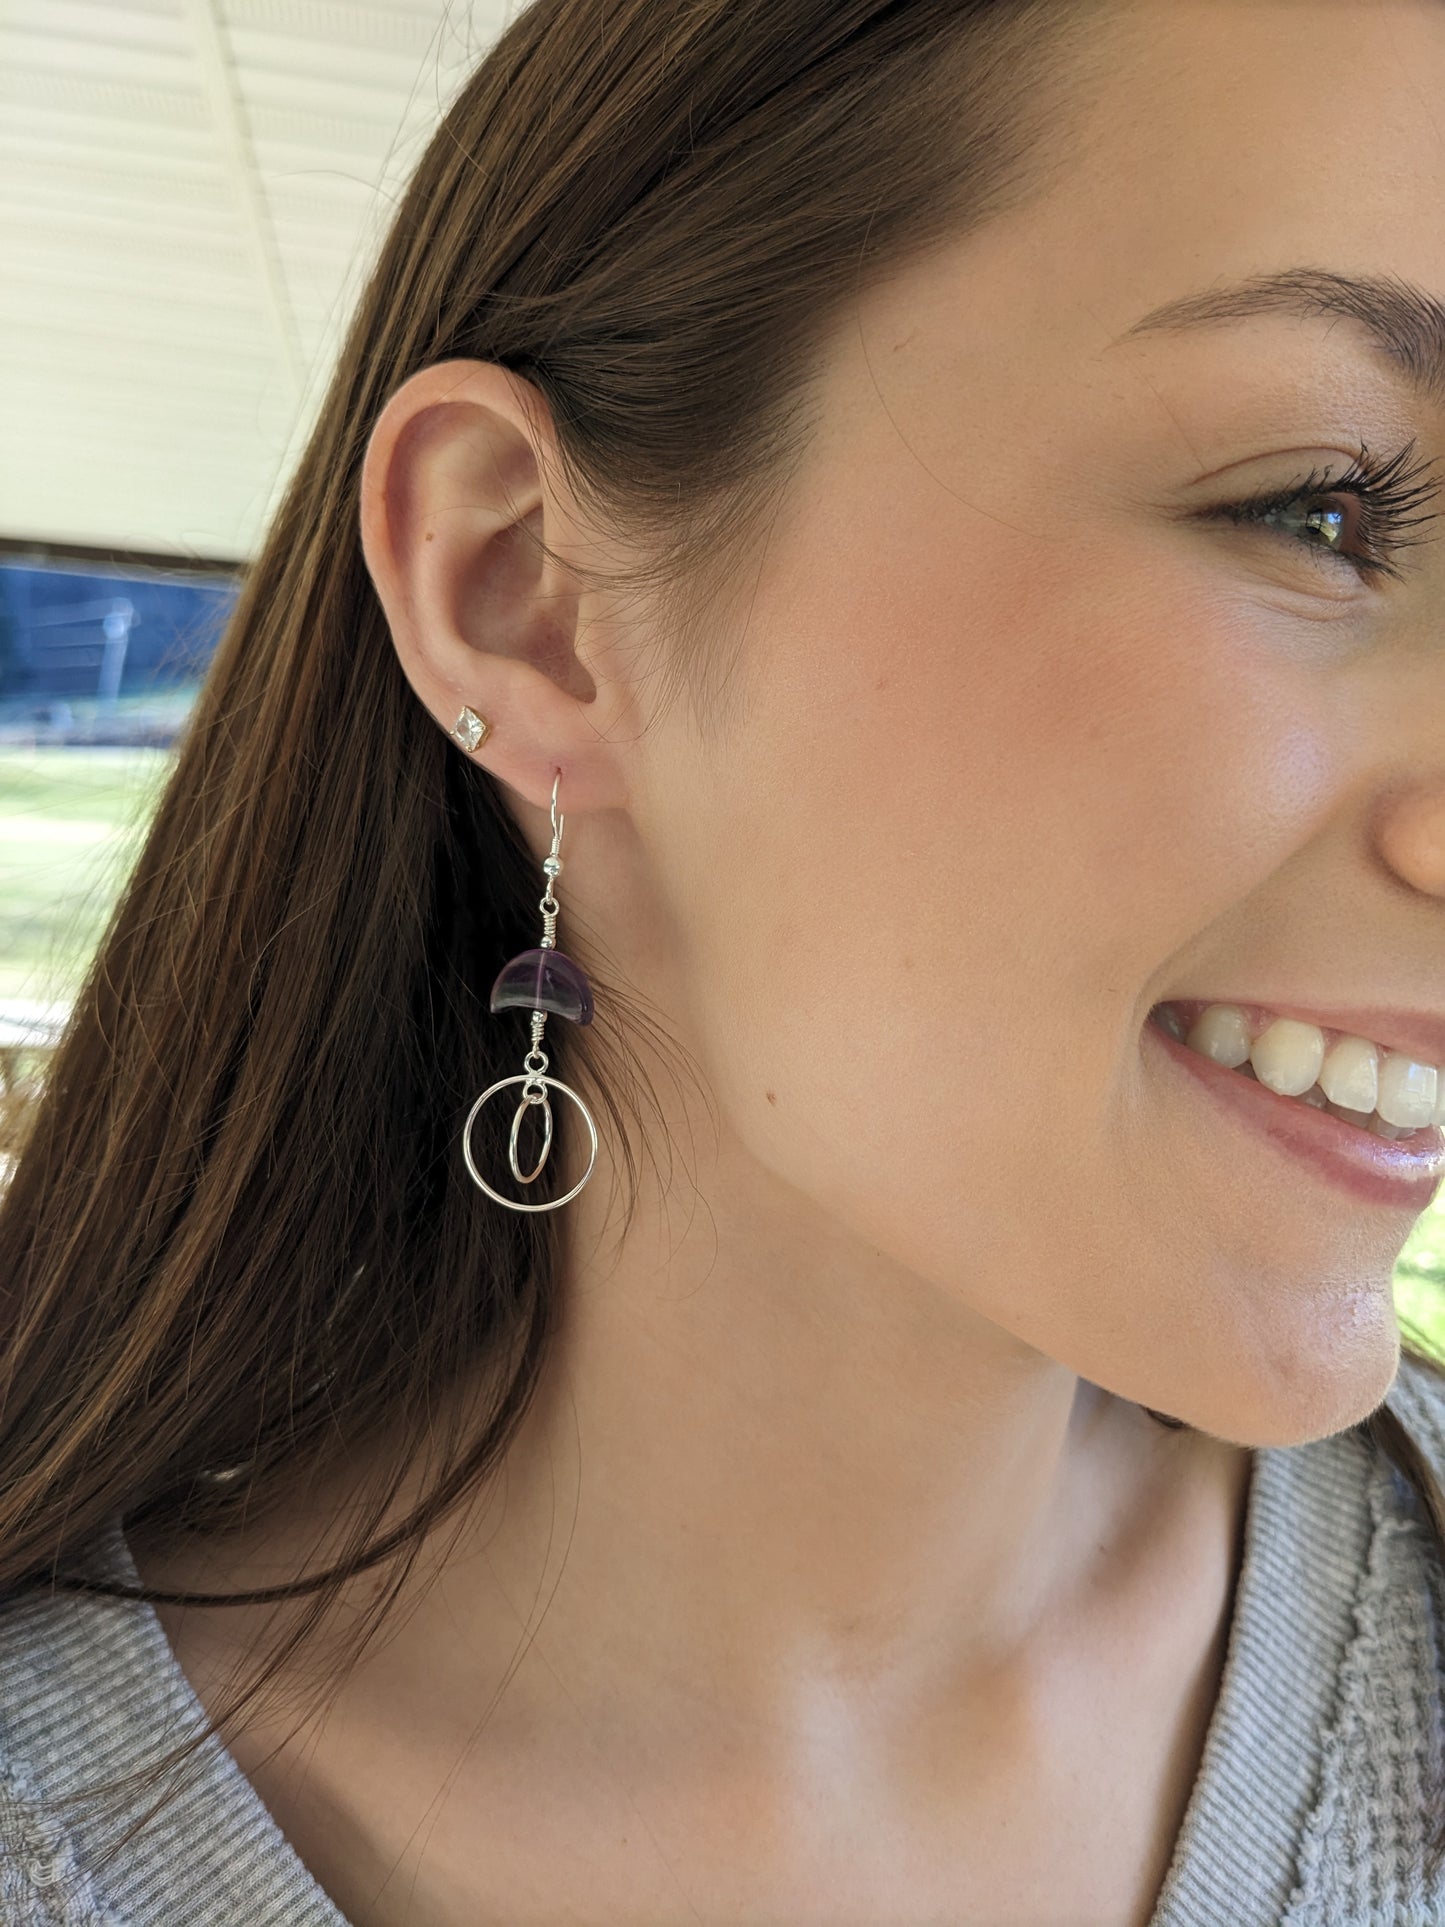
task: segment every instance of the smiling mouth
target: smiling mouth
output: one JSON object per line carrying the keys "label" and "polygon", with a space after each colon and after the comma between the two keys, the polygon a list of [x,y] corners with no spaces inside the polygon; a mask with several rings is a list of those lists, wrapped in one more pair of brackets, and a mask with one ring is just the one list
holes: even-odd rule
{"label": "smiling mouth", "polygon": [[1326,1108],[1273,1090],[1253,1070],[1220,1063],[1176,1037],[1167,1023],[1152,1019],[1142,1027],[1145,1038],[1152,1032],[1157,1049],[1207,1101],[1213,1114],[1231,1119],[1264,1145],[1364,1204],[1416,1217],[1432,1203],[1445,1172],[1445,1134],[1437,1123],[1411,1130],[1380,1120],[1386,1131],[1328,1114]]}
{"label": "smiling mouth", "polygon": [[[1322,1111],[1355,1129],[1389,1141],[1429,1140],[1432,1126],[1441,1122],[1441,1079],[1436,1067],[1417,1063],[1403,1053],[1387,1051],[1363,1039],[1278,1017],[1263,1007],[1173,999],[1154,1007],[1148,1020],[1195,1054],[1262,1086],[1286,1103]],[[1342,1096],[1356,1098],[1356,1103],[1336,1101]]]}

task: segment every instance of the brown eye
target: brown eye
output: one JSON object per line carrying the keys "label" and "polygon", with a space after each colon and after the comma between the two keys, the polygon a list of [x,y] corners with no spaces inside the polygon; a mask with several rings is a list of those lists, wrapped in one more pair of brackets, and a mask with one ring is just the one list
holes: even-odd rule
{"label": "brown eye", "polygon": [[1401,471],[1415,446],[1414,441],[1381,466],[1373,464],[1366,448],[1342,477],[1316,472],[1294,487],[1227,504],[1203,513],[1210,519],[1224,517],[1236,523],[1259,525],[1300,546],[1342,561],[1363,578],[1383,574],[1400,580],[1405,573],[1393,559],[1397,550],[1415,545],[1404,530],[1435,519],[1435,512],[1410,513],[1441,493],[1441,482],[1419,480],[1433,464],[1427,462]]}
{"label": "brown eye", "polygon": [[[1361,535],[1362,511],[1357,498],[1346,498],[1331,494],[1326,500],[1332,505],[1327,507],[1310,507],[1308,502],[1322,498],[1305,497],[1299,508],[1286,507],[1271,511],[1261,519],[1267,525],[1281,526],[1287,534],[1293,524],[1323,539],[1305,545],[1325,548],[1348,559],[1356,559]],[[1354,499],[1357,505],[1353,517],[1342,502]]]}

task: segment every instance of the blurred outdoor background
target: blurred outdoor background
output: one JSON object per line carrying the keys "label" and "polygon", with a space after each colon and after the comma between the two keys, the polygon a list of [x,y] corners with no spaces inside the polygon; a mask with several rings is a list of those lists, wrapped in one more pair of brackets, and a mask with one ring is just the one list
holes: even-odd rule
{"label": "blurred outdoor background", "polygon": [[[510,17],[510,0],[0,0],[0,692],[0,1184],[7,1102],[43,1069],[170,767],[175,737],[204,677],[243,572],[306,433],[354,296],[397,192],[456,87]],[[1395,1268],[1401,1319],[1445,1355],[1445,1197],[1421,1216]]]}

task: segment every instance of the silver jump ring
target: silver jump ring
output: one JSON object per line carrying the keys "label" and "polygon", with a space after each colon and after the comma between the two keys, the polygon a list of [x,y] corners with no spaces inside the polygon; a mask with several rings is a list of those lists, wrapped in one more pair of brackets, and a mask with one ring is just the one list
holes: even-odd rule
{"label": "silver jump ring", "polygon": [[[591,1112],[580,1096],[561,1080],[534,1073],[519,1073],[498,1080],[477,1098],[469,1114],[463,1131],[462,1148],[468,1170],[479,1187],[495,1200],[512,1209],[536,1212],[554,1209],[568,1202],[578,1194],[590,1177],[597,1157],[599,1138]],[[573,1188],[562,1196],[544,1203],[523,1203],[506,1197],[494,1190],[481,1175],[473,1159],[470,1147],[470,1133],[475,1119],[483,1104],[498,1091],[517,1082],[534,1085],[539,1082],[560,1091],[569,1097],[581,1112],[590,1136],[591,1152],[586,1170]]]}

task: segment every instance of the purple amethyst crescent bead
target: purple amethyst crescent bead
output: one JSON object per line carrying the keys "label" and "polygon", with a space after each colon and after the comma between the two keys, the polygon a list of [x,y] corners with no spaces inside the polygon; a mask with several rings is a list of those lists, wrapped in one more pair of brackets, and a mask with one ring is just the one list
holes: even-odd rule
{"label": "purple amethyst crescent bead", "polygon": [[593,998],[587,977],[577,964],[556,948],[535,947],[517,955],[501,969],[490,992],[490,1011],[513,1007],[544,1010],[585,1026],[593,1020]]}

